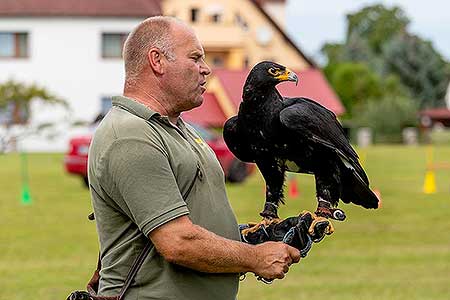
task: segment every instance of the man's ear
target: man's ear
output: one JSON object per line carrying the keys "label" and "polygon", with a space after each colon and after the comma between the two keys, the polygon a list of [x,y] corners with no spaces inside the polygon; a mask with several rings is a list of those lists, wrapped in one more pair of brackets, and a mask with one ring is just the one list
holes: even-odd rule
{"label": "man's ear", "polygon": [[160,50],[156,48],[151,48],[147,54],[148,64],[149,62],[149,67],[153,70],[155,74],[160,74],[160,75],[164,73],[164,67],[163,56]]}

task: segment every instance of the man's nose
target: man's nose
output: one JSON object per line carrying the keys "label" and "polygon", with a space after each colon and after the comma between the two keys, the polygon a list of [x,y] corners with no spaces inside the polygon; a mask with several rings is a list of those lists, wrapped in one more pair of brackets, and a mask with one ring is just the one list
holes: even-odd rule
{"label": "man's nose", "polygon": [[200,72],[201,74],[206,76],[210,74],[211,72],[211,70],[207,63],[204,60],[201,66]]}

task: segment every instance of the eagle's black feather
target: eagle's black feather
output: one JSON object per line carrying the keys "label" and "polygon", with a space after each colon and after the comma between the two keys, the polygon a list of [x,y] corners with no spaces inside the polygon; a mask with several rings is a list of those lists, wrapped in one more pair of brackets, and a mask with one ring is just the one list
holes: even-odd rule
{"label": "eagle's black feather", "polygon": [[358,156],[345,136],[343,129],[333,113],[321,105],[308,98],[283,98],[275,87],[280,81],[297,80],[297,76],[284,67],[272,62],[261,62],[254,67],[247,78],[243,92],[243,101],[240,106],[238,115],[231,118],[224,124],[224,138],[231,151],[241,160],[256,163],[266,182],[266,204],[262,216],[276,216],[278,204],[283,201],[283,187],[285,171],[314,174],[316,179],[316,188],[318,200],[324,200],[333,206],[337,206],[339,199],[369,208],[378,208],[378,199],[369,187],[369,181],[366,174],[358,161]]}

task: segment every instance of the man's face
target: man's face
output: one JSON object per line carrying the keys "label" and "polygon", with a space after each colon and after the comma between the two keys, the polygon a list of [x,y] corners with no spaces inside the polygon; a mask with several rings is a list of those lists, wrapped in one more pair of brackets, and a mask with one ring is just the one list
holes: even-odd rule
{"label": "man's face", "polygon": [[172,34],[174,41],[174,47],[175,61],[167,61],[167,66],[164,83],[167,92],[172,99],[174,108],[176,112],[186,111],[201,105],[203,101],[203,94],[206,89],[206,77],[211,72],[204,60],[204,52],[202,46],[193,32],[187,28],[179,25],[174,25]]}

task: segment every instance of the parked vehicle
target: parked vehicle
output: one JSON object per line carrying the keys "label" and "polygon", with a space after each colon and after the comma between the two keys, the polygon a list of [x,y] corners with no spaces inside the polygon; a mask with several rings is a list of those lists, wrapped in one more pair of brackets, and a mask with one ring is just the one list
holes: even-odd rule
{"label": "parked vehicle", "polygon": [[[196,124],[191,124],[199,134],[207,143],[215,153],[225,173],[225,179],[229,182],[238,183],[243,182],[246,178],[254,169],[254,165],[242,162],[233,155],[226,145],[222,137],[214,132]],[[87,187],[88,185],[87,170],[87,166],[89,146],[92,138],[91,134],[72,138],[69,142],[69,148],[64,158],[64,162],[65,168],[68,173],[77,175],[82,177]]]}

